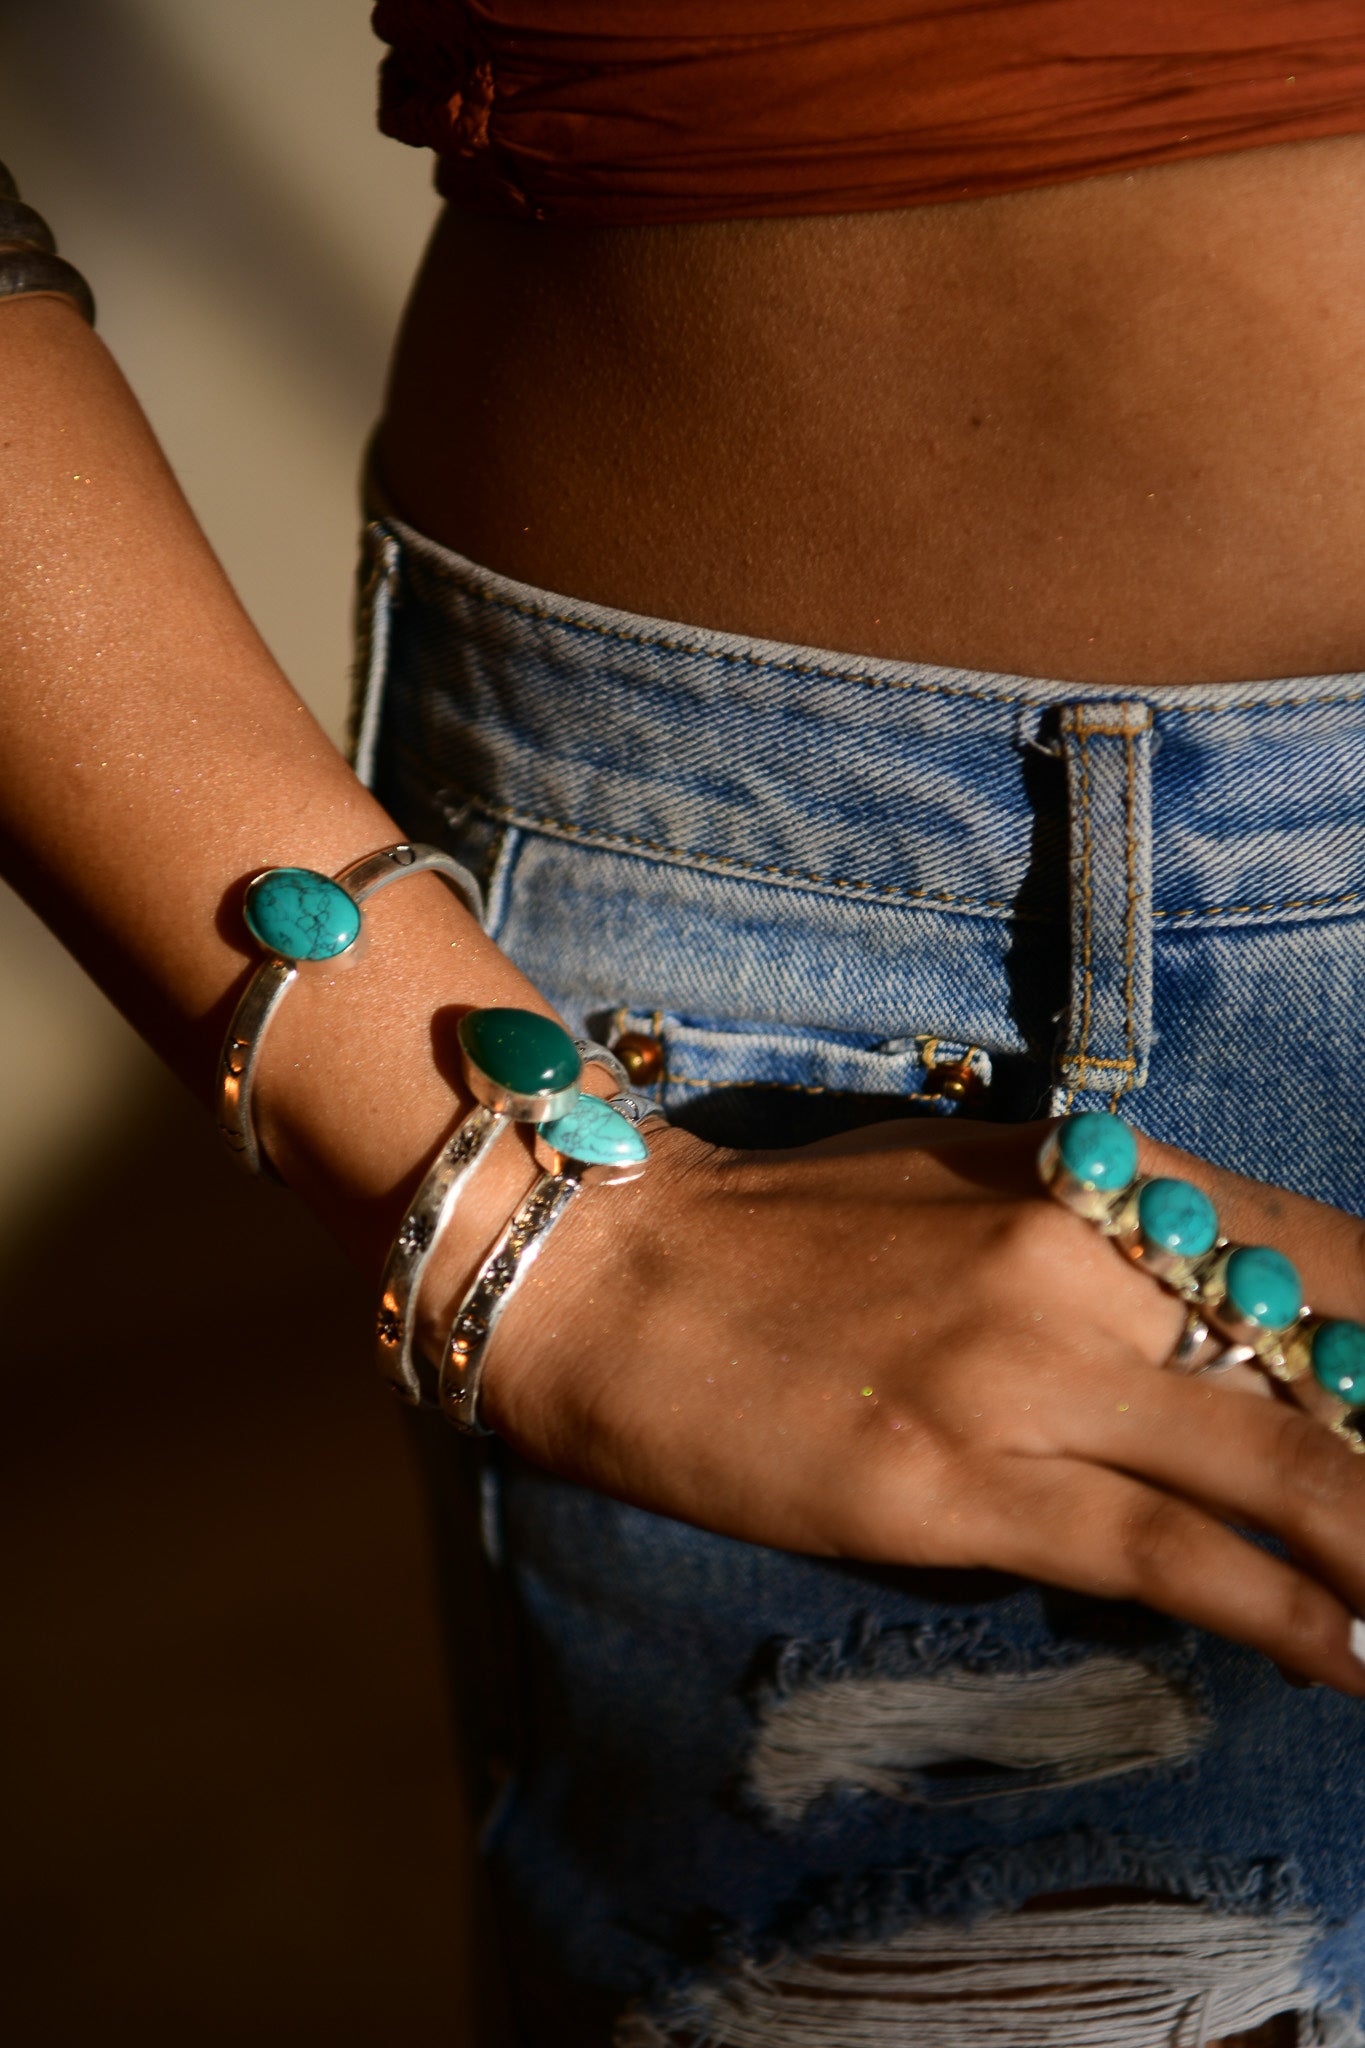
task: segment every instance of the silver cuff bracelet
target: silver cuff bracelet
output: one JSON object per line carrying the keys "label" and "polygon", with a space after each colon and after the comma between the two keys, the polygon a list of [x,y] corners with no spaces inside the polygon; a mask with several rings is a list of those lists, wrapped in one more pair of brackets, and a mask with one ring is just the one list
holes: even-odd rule
{"label": "silver cuff bracelet", "polygon": [[216,1086],[219,1131],[227,1147],[245,1171],[277,1178],[260,1148],[252,1114],[252,1094],[261,1046],[280,1005],[303,966],[336,958],[353,947],[361,933],[360,906],[380,889],[406,875],[428,872],[439,874],[477,921],[482,915],[481,891],[471,873],[438,848],[401,842],[351,862],[331,878],[307,869],[282,867],[263,870],[247,886],[245,911],[248,927],[269,955],[253,974],[232,1016],[220,1058]]}

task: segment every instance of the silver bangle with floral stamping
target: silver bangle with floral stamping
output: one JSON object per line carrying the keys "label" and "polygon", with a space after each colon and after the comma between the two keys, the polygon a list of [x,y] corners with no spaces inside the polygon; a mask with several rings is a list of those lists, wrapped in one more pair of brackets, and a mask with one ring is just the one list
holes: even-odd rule
{"label": "silver bangle with floral stamping", "polygon": [[262,1154],[252,1112],[254,1081],[262,1044],[284,998],[301,970],[354,953],[362,931],[361,906],[380,889],[407,875],[429,872],[439,875],[476,919],[482,919],[481,891],[473,876],[450,856],[434,847],[400,842],[350,862],[333,877],[298,867],[271,867],[252,877],[245,892],[244,915],[251,934],[269,955],[251,977],[230,1021],[219,1062],[216,1086],[219,1131],[227,1147],[246,1172],[275,1178],[274,1170]]}
{"label": "silver bangle with floral stamping", "polygon": [[486,1352],[498,1322],[555,1224],[585,1186],[622,1184],[640,1177],[648,1163],[648,1149],[633,1117],[594,1096],[585,1094],[568,1114],[541,1125],[536,1138],[536,1157],[547,1169],[511,1217],[454,1316],[441,1365],[439,1396],[442,1412],[455,1427],[469,1434],[490,1435],[479,1411]]}
{"label": "silver bangle with floral stamping", "polygon": [[449,1422],[466,1434],[487,1436],[493,1433],[481,1418],[481,1391],[487,1347],[500,1318],[554,1226],[582,1190],[582,1183],[574,1174],[543,1174],[512,1215],[455,1314],[441,1363],[438,1396],[441,1411]]}
{"label": "silver bangle with floral stamping", "polygon": [[458,1035],[465,1081],[477,1101],[432,1162],[399,1227],[385,1265],[375,1323],[375,1357],[380,1371],[402,1398],[414,1404],[429,1399],[414,1346],[415,1311],[422,1279],[439,1237],[479,1165],[499,1136],[515,1122],[537,1125],[549,1116],[571,1113],[578,1103],[583,1061],[578,1046],[558,1024],[540,1014],[517,1009],[490,1008],[471,1011],[461,1022]]}

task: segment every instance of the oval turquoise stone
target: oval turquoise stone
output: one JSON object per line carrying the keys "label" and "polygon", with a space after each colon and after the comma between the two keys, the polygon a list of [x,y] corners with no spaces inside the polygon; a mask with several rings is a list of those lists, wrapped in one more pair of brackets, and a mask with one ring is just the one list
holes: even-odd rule
{"label": "oval turquoise stone", "polygon": [[1365,1394],[1365,1327],[1353,1320],[1326,1321],[1314,1332],[1311,1348],[1311,1365],[1314,1376],[1326,1390],[1353,1405],[1359,1406]]}
{"label": "oval turquoise stone", "polygon": [[1143,1186],[1138,1199],[1138,1223],[1143,1237],[1149,1245],[1179,1257],[1200,1258],[1211,1249],[1217,1238],[1217,1216],[1213,1205],[1205,1193],[1194,1184],[1175,1178],[1156,1178]]}
{"label": "oval turquoise stone", "polygon": [[1061,1162],[1075,1179],[1096,1190],[1110,1191],[1126,1187],[1137,1174],[1137,1146],[1132,1130],[1117,1117],[1107,1112],[1085,1112],[1065,1119],[1058,1127],[1058,1145]]}
{"label": "oval turquoise stone", "polygon": [[540,1133],[553,1149],[568,1159],[581,1164],[617,1165],[637,1162],[648,1158],[648,1147],[637,1130],[605,1101],[585,1092],[565,1115],[538,1126]]}
{"label": "oval turquoise stone", "polygon": [[1271,1247],[1239,1247],[1227,1259],[1224,1282],[1228,1304],[1235,1313],[1246,1320],[1269,1330],[1283,1329],[1293,1322],[1302,1307],[1301,1279],[1291,1261]]}
{"label": "oval turquoise stone", "polygon": [[484,1075],[502,1088],[519,1095],[556,1094],[577,1085],[582,1065],[572,1040],[560,1025],[541,1015],[516,1008],[488,1008],[470,1012],[460,1023],[459,1036],[464,1051]]}
{"label": "oval turquoise stone", "polygon": [[346,891],[331,879],[308,869],[284,867],[268,870],[249,884],[244,901],[244,915],[248,928],[263,947],[294,961],[320,961],[336,957],[355,943],[361,928],[361,911]]}

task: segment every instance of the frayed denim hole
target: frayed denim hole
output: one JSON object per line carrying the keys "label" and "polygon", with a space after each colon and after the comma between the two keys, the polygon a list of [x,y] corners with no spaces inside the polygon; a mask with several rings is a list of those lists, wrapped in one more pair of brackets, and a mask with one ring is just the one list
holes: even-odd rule
{"label": "frayed denim hole", "polygon": [[1302,2013],[1317,2043],[1357,2044],[1362,2038],[1306,2006],[1302,1969],[1316,1929],[1307,1911],[1285,1916],[1272,1929],[1209,1909],[1165,1900],[1112,1901],[1100,1897],[1094,1904],[994,1916],[969,1929],[918,1925],[881,1941],[849,1941],[813,1954],[783,1954],[765,1962],[746,1956],[693,1991],[666,2019],[634,2007],[617,2026],[613,2048],[847,2048],[902,2048],[912,2037],[918,2048],[1034,2048],[1043,2039],[1056,2048],[1156,2048],[1203,2048],[1212,2040],[1243,2034],[1283,2015]]}
{"label": "frayed denim hole", "polygon": [[[693,2048],[685,2029],[702,2021],[708,1989],[747,1969],[778,1964],[791,1955],[812,1956],[858,1945],[886,1944],[918,1926],[972,1928],[997,1915],[1014,1913],[1034,1899],[1089,1890],[1120,1890],[1274,1924],[1306,1907],[1298,1864],[1288,1858],[1233,1859],[1085,1826],[1008,1847],[986,1848],[955,1856],[923,1856],[906,1865],[809,1880],[760,1924],[736,1922],[714,1938],[707,1954],[679,1946],[631,2011],[663,2029],[665,2042],[675,2027]],[[1330,2004],[1314,1987],[1311,1998]]]}
{"label": "frayed denim hole", "polygon": [[897,1631],[873,1638],[847,1656],[836,1646],[783,1645],[770,1680],[751,1696],[757,1722],[744,1783],[753,1815],[779,1826],[795,1826],[830,1797],[874,1795],[915,1806],[974,1803],[1185,1763],[1202,1744],[1210,1724],[1201,1704],[1176,1675],[1158,1664],[1109,1651],[1030,1661],[991,1644],[982,1630],[959,1624],[955,1642],[929,1631]]}

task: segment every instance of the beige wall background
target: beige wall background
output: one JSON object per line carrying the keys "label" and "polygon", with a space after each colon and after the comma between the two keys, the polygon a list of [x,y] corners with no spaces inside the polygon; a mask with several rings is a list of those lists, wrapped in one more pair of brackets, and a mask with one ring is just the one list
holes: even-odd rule
{"label": "beige wall background", "polygon": [[[366,1292],[290,1197],[234,1173],[206,1120],[14,897],[0,892],[0,1744],[6,1847],[0,1862],[0,2031],[19,2048],[84,2048],[88,2042],[198,2048],[429,2048],[477,2039],[464,2009],[467,1833],[453,1770],[423,1504],[399,1414],[368,1368]],[[285,668],[334,735],[344,719],[358,458],[379,401],[388,336],[435,208],[427,160],[379,138],[372,125],[377,54],[360,0],[0,0],[0,154],[95,289],[102,333],[129,376],[230,575]]]}

